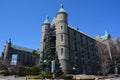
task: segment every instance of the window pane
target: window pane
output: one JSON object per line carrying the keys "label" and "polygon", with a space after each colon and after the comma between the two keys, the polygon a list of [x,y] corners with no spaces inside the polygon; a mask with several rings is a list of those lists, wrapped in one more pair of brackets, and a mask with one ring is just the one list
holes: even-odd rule
{"label": "window pane", "polygon": [[18,54],[13,54],[11,60],[11,65],[16,65],[17,63]]}
{"label": "window pane", "polygon": [[61,49],[61,55],[65,54],[64,53],[64,51],[62,47]]}
{"label": "window pane", "polygon": [[63,30],[63,26],[61,26],[61,30]]}
{"label": "window pane", "polygon": [[63,42],[63,35],[61,35],[61,42]]}

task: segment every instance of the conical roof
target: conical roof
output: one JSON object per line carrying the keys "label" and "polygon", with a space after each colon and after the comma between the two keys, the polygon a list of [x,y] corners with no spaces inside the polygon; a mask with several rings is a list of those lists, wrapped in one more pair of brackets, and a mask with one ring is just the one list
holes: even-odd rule
{"label": "conical roof", "polygon": [[60,6],[59,12],[58,10],[58,13],[61,12],[67,13],[64,8],[62,3]]}
{"label": "conical roof", "polygon": [[44,22],[44,24],[50,24],[49,17],[50,16],[46,16],[46,18]]}

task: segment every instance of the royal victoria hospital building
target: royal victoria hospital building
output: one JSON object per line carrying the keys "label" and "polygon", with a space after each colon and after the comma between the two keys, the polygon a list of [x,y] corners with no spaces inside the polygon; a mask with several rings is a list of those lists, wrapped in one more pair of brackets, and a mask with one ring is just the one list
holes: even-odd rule
{"label": "royal victoria hospital building", "polygon": [[[103,43],[106,41],[110,38],[110,36],[106,31],[104,36],[97,35],[95,38],[93,38],[82,32],[68,25],[68,14],[63,7],[63,5],[61,5],[60,8],[52,22],[50,24],[49,18],[47,15],[46,19],[42,25],[42,37],[41,44],[39,50],[34,50],[18,46],[12,45],[11,41],[9,41],[7,42],[3,51],[4,56],[3,61],[10,61],[11,57],[12,54],[14,53],[18,54],[18,59],[17,64],[20,64],[26,66],[33,66],[38,64],[39,62],[39,58],[43,58],[42,57],[44,53],[43,52],[45,49],[46,40],[50,35],[52,39],[49,45],[52,47],[49,49],[54,49],[53,51],[57,54],[60,65],[61,68],[64,73],[74,73],[73,68],[74,66],[76,69],[76,73],[83,74],[103,74],[103,72],[107,72],[105,70],[107,66],[105,65],[104,64],[104,55],[107,55],[108,59],[109,57],[108,50],[106,46],[107,45]],[[34,52],[34,57],[32,56]]]}

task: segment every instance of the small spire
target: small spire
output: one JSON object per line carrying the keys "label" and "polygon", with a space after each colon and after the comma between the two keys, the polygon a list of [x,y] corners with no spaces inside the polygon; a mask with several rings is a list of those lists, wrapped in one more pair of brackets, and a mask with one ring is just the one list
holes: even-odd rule
{"label": "small spire", "polygon": [[105,30],[105,35],[108,35],[109,34],[107,30]]}
{"label": "small spire", "polygon": [[9,38],[8,43],[11,43],[11,38]]}
{"label": "small spire", "polygon": [[60,6],[60,8],[58,12],[62,12],[67,13],[64,8],[62,3]]}
{"label": "small spire", "polygon": [[106,40],[106,39],[110,38],[110,34],[106,31],[108,30],[105,30],[105,33],[102,37],[101,35],[102,40]]}
{"label": "small spire", "polygon": [[44,22],[44,25],[45,23],[50,24],[49,17],[50,16],[46,16],[46,18]]}
{"label": "small spire", "polygon": [[63,4],[60,4],[60,8],[63,8]]}

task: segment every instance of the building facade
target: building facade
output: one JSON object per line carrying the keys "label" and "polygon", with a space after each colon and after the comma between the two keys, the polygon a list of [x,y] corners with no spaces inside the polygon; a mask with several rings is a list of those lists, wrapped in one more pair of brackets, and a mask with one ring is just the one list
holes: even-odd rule
{"label": "building facade", "polygon": [[[61,65],[59,66],[61,67],[63,72],[66,73],[72,73],[95,74],[100,74],[103,72],[100,72],[101,67],[100,62],[101,56],[99,55],[100,53],[97,46],[98,41],[95,39],[89,36],[84,33],[79,31],[79,30],[74,28],[70,26],[69,27],[68,20],[68,14],[63,7],[63,5],[61,5],[59,10],[53,20],[51,24],[48,17],[46,17],[46,19],[42,26],[42,40],[40,48],[40,52],[43,52],[45,50],[46,42],[46,37],[53,35],[55,36],[54,40],[56,40],[51,44],[54,44],[55,50],[54,50],[58,57],[58,59]],[[73,70],[74,66],[76,69],[76,71]],[[46,55],[45,54],[44,52],[41,56],[42,58],[42,55]],[[51,43],[53,41],[52,39]],[[101,45],[103,45],[102,43]]]}
{"label": "building facade", "polygon": [[[115,69],[116,71],[120,70],[120,67],[118,66],[120,62],[120,60],[118,59],[120,55],[119,53],[120,51],[117,51],[116,56],[114,56],[114,52],[110,50],[113,48],[111,47],[109,43],[114,42],[114,44],[116,44],[115,42],[118,42],[119,44],[120,45],[120,41],[118,41],[114,39],[111,38],[110,33],[109,35],[106,31],[104,36],[97,35],[95,38],[93,38],[82,32],[77,28],[77,29],[74,28],[68,24],[68,14],[65,10],[63,6],[64,5],[61,5],[59,10],[56,14],[52,22],[49,21],[49,19],[48,15],[42,25],[42,33],[41,44],[39,50],[35,50],[18,46],[12,44],[11,40],[7,41],[4,47],[3,52],[2,60],[4,64],[11,65],[19,65],[32,67],[31,66],[39,65],[39,61],[42,62],[40,65],[44,62],[46,65],[47,66],[40,66],[44,68],[47,67],[46,69],[49,71],[51,70],[51,61],[54,60],[57,62],[57,66],[56,71],[58,68],[59,67],[64,73],[68,73],[87,74],[106,74],[111,73],[112,69],[114,73]],[[113,51],[120,50],[120,46],[118,46]],[[111,67],[111,65],[113,66],[115,67]]]}
{"label": "building facade", "polygon": [[[42,37],[40,49],[41,55],[41,59],[43,55],[47,55],[50,51],[49,50],[52,50],[52,54],[53,52],[55,56],[56,54],[59,61],[61,67],[63,72],[66,73],[70,73],[87,74],[103,74],[103,75],[111,73],[119,72],[120,68],[118,65],[119,65],[119,58],[118,60],[120,53],[119,54],[120,46],[120,41],[113,38],[112,39],[110,35],[106,30],[104,36],[97,35],[95,38],[93,38],[82,32],[77,29],[74,28],[68,24],[68,14],[63,7],[63,5],[61,5],[59,10],[51,23],[49,20],[49,17],[46,17],[46,19],[42,25]],[[47,52],[46,44],[48,46],[50,43],[49,49]],[[117,45],[117,47],[113,44],[116,43]],[[50,42],[49,44],[47,43]],[[50,56],[46,56],[48,57]],[[114,46],[116,47],[113,47]],[[116,51],[118,52],[115,52]],[[54,58],[55,60],[55,57]]]}
{"label": "building facade", "polygon": [[11,66],[16,66],[21,67],[22,66],[31,67],[38,64],[39,60],[39,53],[35,50],[27,48],[21,47],[22,46],[13,45],[11,41],[11,39],[9,39],[4,46],[4,48],[2,54],[2,63],[5,65],[7,65],[5,66],[9,68]]}

